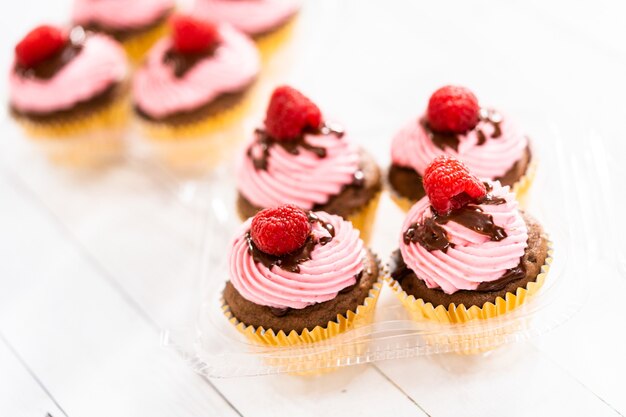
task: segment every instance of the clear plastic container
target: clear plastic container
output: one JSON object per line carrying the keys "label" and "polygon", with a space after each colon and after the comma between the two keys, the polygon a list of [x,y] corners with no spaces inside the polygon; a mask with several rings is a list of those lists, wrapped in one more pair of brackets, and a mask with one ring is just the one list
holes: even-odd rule
{"label": "clear plastic container", "polygon": [[[554,258],[544,285],[539,292],[517,309],[498,318],[453,325],[445,325],[430,321],[413,321],[397,299],[388,284],[384,284],[372,324],[362,325],[326,341],[290,347],[272,347],[257,345],[241,335],[223,314],[220,299],[228,274],[226,264],[229,241],[239,223],[235,208],[236,186],[231,166],[222,167],[200,181],[184,183],[179,189],[179,195],[190,204],[207,213],[204,244],[197,288],[191,301],[188,321],[164,332],[164,344],[179,351],[199,374],[211,377],[230,377],[285,373],[316,373],[339,367],[377,361],[448,352],[463,354],[482,352],[542,334],[564,322],[580,308],[585,299],[585,283],[598,249],[585,221],[590,213],[600,209],[595,200],[585,197],[581,181],[594,181],[593,175],[601,175],[597,169],[591,169],[598,162],[566,144],[556,126],[539,121],[541,132],[534,132],[533,137],[542,137],[542,144],[535,143],[539,167],[526,209],[541,222],[553,243]],[[371,246],[385,263],[392,251],[396,249],[400,226],[404,215],[383,195]]]}

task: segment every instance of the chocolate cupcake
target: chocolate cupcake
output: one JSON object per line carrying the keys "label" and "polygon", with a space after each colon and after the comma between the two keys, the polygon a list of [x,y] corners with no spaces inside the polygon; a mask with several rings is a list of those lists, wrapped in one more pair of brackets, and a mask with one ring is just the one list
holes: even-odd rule
{"label": "chocolate cupcake", "polygon": [[362,149],[352,143],[347,132],[337,124],[325,120],[317,106],[295,89],[283,85],[274,91],[268,107],[264,127],[256,130],[251,140],[242,153],[237,170],[238,192],[238,210],[242,220],[251,217],[261,209],[284,204],[294,204],[306,210],[323,211],[339,215],[351,221],[361,232],[366,242],[374,217],[382,185],[380,171],[373,158]]}
{"label": "chocolate cupcake", "polygon": [[72,20],[74,24],[82,26],[91,31],[103,33],[114,38],[122,43],[130,58],[136,61],[140,60],[148,49],[161,37],[167,33],[167,20],[175,8],[175,0],[117,0],[113,2],[98,0],[75,0],[72,12]]}
{"label": "chocolate cupcake", "polygon": [[393,253],[390,265],[392,285],[407,308],[418,317],[436,318],[448,322],[462,322],[475,318],[488,318],[503,314],[519,306],[542,285],[551,256],[548,241],[540,224],[531,217],[518,209],[518,203],[508,186],[502,186],[498,181],[480,182],[460,161],[441,155],[425,169],[424,186],[428,195],[419,201],[410,209],[402,227],[399,249]]}
{"label": "chocolate cupcake", "polygon": [[336,335],[354,326],[356,320],[370,319],[378,296],[380,268],[375,255],[367,249],[352,225],[341,218],[324,212],[306,212],[294,206],[287,205],[262,211],[242,225],[232,242],[229,260],[230,276],[223,293],[224,310],[228,318],[246,335],[258,342],[280,346],[320,341]]}
{"label": "chocolate cupcake", "polygon": [[38,141],[54,161],[74,165],[90,164],[112,159],[119,156],[122,149],[122,138],[127,117],[126,86],[128,67],[124,51],[116,41],[106,36],[84,31],[80,26],[71,30],[50,26],[41,26],[31,31],[16,47],[15,59],[9,77],[9,104],[11,113],[30,136]]}
{"label": "chocolate cupcake", "polygon": [[221,150],[234,142],[234,134],[227,129],[232,128],[245,107],[246,101],[260,68],[259,56],[255,46],[249,38],[228,25],[201,21],[191,17],[178,15],[171,19],[172,37],[160,40],[149,53],[144,63],[136,72],[133,84],[133,99],[135,112],[149,138],[156,139],[152,144],[164,159],[181,164],[203,162],[213,155],[219,155]]}
{"label": "chocolate cupcake", "polygon": [[418,200],[424,197],[425,193],[421,183],[421,178],[428,163],[438,155],[446,154],[462,160],[477,177],[499,181],[502,185],[510,186],[519,198],[526,192],[530,185],[532,173],[532,158],[529,139],[517,129],[511,121],[496,110],[480,106],[476,98],[472,92],[463,87],[447,86],[438,90],[431,96],[426,114],[409,123],[394,136],[390,152],[392,161],[388,174],[388,181],[392,189],[395,200],[403,209],[407,209]]}

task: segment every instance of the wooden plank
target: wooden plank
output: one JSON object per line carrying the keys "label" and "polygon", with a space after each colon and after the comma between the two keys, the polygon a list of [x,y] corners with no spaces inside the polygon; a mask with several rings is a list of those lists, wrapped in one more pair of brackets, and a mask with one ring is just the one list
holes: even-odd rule
{"label": "wooden plank", "polygon": [[0,274],[4,279],[0,283],[0,329],[38,377],[70,415],[111,416],[152,415],[156,416],[237,415],[236,411],[209,385],[185,366],[175,354],[159,347],[159,331],[116,290],[67,238],[62,230],[4,179],[0,177],[0,194],[4,196],[0,211],[0,252],[4,254]]}
{"label": "wooden plank", "polygon": [[427,413],[433,416],[479,416],[496,415],[519,416],[587,415],[600,416],[618,416],[618,412],[601,400],[592,392],[530,345],[524,342],[480,356],[462,355],[455,354],[416,358],[410,360],[381,362],[376,365],[408,395],[421,405]]}
{"label": "wooden plank", "polygon": [[14,417],[45,417],[47,414],[54,417],[62,417],[66,415],[46,389],[31,371],[4,338],[0,334],[0,412],[4,415]]}

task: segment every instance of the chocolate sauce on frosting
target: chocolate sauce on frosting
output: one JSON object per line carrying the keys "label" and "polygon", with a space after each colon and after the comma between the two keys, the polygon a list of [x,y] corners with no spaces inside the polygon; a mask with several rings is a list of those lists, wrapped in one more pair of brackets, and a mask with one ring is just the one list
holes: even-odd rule
{"label": "chocolate sauce on frosting", "polygon": [[498,291],[502,289],[507,285],[512,282],[524,278],[526,275],[526,271],[523,262],[520,258],[520,264],[514,268],[507,270],[499,279],[489,282],[484,282],[480,283],[476,290],[479,291]]}
{"label": "chocolate sauce on frosting", "polygon": [[[436,146],[442,150],[446,147],[453,148],[457,153],[460,142],[459,135],[454,133],[448,133],[436,132],[431,129],[426,118],[422,118],[420,122],[429,137]],[[490,138],[498,138],[502,135],[502,131],[500,125],[502,118],[500,114],[493,110],[484,108],[479,111],[479,120],[493,125],[494,131]],[[487,136],[482,130],[477,127],[476,128],[478,139],[477,145],[482,145],[486,142]]]}
{"label": "chocolate sauce on frosting", "polygon": [[[491,215],[484,213],[479,204],[498,205],[503,204],[507,201],[501,197],[493,196],[490,192],[492,188],[488,183],[483,183],[488,191],[484,196],[461,207],[453,210],[446,214],[440,214],[431,208],[433,215],[423,220],[423,223],[412,223],[405,232],[403,239],[405,244],[414,243],[418,243],[428,251],[439,250],[446,252],[448,248],[455,246],[449,241],[445,229],[440,226],[452,221],[478,233],[489,237],[491,241],[500,241],[507,237],[505,229],[495,224]],[[459,199],[464,201],[464,196]]]}
{"label": "chocolate sauce on frosting", "polygon": [[73,29],[67,42],[59,51],[49,58],[34,66],[29,68],[16,64],[15,68],[15,72],[19,75],[25,78],[36,78],[44,80],[48,80],[54,77],[61,69],[75,58],[82,50],[86,35],[82,28],[78,27]]}
{"label": "chocolate sauce on frosting", "polygon": [[249,232],[246,235],[246,240],[248,245],[248,249],[255,262],[261,263],[268,269],[275,265],[286,271],[297,273],[300,271],[299,264],[311,259],[310,255],[317,244],[325,245],[331,241],[335,235],[335,230],[333,225],[320,219],[315,213],[309,211],[308,216],[309,222],[313,223],[316,222],[329,232],[330,236],[320,238],[319,241],[314,240],[311,234],[309,235],[302,247],[290,253],[278,256],[269,254],[262,251],[255,245]]}
{"label": "chocolate sauce on frosting", "polygon": [[[325,124],[318,129],[309,129],[304,132],[298,137],[289,141],[283,140],[277,140],[272,137],[263,129],[255,129],[256,141],[247,151],[247,155],[251,160],[256,170],[267,170],[268,166],[269,151],[272,146],[282,146],[289,154],[298,155],[301,148],[312,152],[320,158],[326,157],[326,149],[322,147],[316,147],[305,141],[305,134],[324,135],[334,134],[339,139],[344,136],[344,132],[342,128],[329,124]],[[256,145],[261,146],[261,156],[256,158],[253,154],[252,147]]]}
{"label": "chocolate sauce on frosting", "polygon": [[214,47],[200,53],[180,53],[171,48],[167,50],[163,57],[163,63],[172,67],[174,74],[177,78],[181,78],[198,63],[203,60],[209,58],[214,54],[216,47]]}

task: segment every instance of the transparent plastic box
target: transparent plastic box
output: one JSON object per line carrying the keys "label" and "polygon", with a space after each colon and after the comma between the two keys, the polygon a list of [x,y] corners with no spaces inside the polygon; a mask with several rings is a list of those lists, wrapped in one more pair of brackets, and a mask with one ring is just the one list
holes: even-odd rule
{"label": "transparent plastic box", "polygon": [[[497,318],[486,320],[476,320],[462,324],[440,324],[431,320],[413,321],[385,281],[372,324],[364,324],[325,341],[289,347],[274,347],[258,345],[245,338],[228,320],[222,311],[221,294],[228,277],[227,265],[228,243],[240,222],[235,209],[236,187],[232,165],[223,166],[201,180],[181,185],[180,194],[190,205],[207,213],[199,276],[190,307],[187,322],[164,331],[164,344],[177,350],[190,364],[196,372],[209,377],[233,377],[285,373],[306,374],[323,372],[334,368],[384,360],[442,353],[476,354],[543,334],[564,322],[580,308],[585,299],[585,283],[597,251],[596,243],[587,229],[589,225],[583,222],[591,212],[600,210],[599,202],[586,198],[577,180],[584,174],[586,182],[602,175],[594,160],[582,152],[567,145],[556,126],[541,121],[534,126],[540,126],[541,143],[535,143],[535,155],[540,166],[525,209],[539,220],[548,234],[554,250],[553,261],[544,284],[537,294],[513,311]],[[403,214],[384,193],[379,209],[371,246],[384,263],[397,245]]]}

